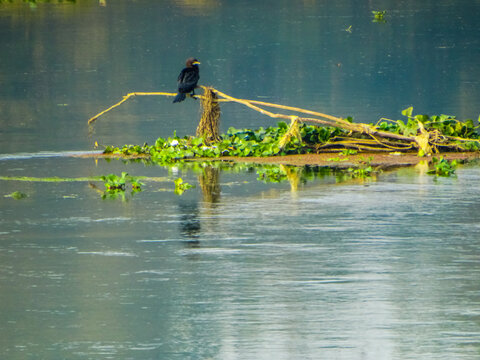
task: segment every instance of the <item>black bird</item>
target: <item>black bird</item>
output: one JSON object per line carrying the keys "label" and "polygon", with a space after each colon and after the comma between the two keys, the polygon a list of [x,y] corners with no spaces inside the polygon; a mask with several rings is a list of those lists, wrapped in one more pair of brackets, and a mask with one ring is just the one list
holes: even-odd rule
{"label": "black bird", "polygon": [[194,91],[197,86],[197,83],[199,79],[199,66],[200,62],[196,59],[192,57],[186,60],[186,66],[180,73],[178,77],[178,92],[176,96],[173,101],[173,103],[184,101],[187,93],[191,93],[191,95],[194,95]]}

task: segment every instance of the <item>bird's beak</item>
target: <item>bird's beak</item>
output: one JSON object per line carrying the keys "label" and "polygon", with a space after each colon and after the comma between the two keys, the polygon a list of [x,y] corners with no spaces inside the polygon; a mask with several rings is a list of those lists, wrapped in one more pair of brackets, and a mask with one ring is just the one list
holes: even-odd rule
{"label": "bird's beak", "polygon": [[198,61],[195,61],[191,64],[194,65],[202,64]]}

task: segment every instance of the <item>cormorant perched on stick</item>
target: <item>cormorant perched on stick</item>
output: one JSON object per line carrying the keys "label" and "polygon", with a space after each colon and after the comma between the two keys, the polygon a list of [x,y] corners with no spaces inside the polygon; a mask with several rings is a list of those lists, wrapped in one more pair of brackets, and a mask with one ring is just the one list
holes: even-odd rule
{"label": "cormorant perched on stick", "polygon": [[186,97],[186,93],[190,93],[195,96],[194,91],[197,86],[197,83],[199,79],[199,66],[200,62],[196,59],[192,57],[186,60],[186,66],[180,73],[178,77],[178,92],[176,96],[173,101],[173,103],[179,102],[183,101]]}

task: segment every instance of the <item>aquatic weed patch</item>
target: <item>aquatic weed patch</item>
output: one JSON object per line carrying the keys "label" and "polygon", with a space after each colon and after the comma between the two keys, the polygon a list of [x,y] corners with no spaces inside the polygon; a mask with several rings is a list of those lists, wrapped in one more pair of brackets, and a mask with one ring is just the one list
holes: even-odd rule
{"label": "aquatic weed patch", "polygon": [[[360,132],[338,127],[310,125],[293,118],[291,124],[280,122],[276,126],[254,129],[239,129],[231,127],[221,136],[219,141],[206,140],[202,137],[186,136],[181,138],[175,134],[171,137],[157,139],[154,145],[126,145],[120,148],[111,146],[105,148],[104,154],[115,154],[127,157],[148,157],[156,164],[167,164],[187,160],[202,158],[240,157],[267,157],[317,153],[331,151],[340,152],[339,162],[359,151],[387,151],[405,152],[417,149],[419,156],[431,155],[443,151],[480,151],[480,136],[477,125],[470,119],[461,121],[450,115],[413,115],[413,106],[401,111],[407,119],[393,120],[383,118],[375,124],[363,125],[364,131]],[[344,118],[346,123],[362,127],[362,124],[354,124],[352,118]],[[337,161],[335,156],[331,161]]]}
{"label": "aquatic weed patch", "polygon": [[441,176],[444,177],[448,177],[454,175],[458,164],[455,160],[450,161],[442,157],[439,158],[433,157],[432,161],[433,169],[429,170],[427,173],[431,175]]}
{"label": "aquatic weed patch", "polygon": [[19,191],[15,191],[9,194],[3,196],[5,197],[8,198],[11,198],[15,200],[19,200],[27,198],[28,196],[27,194]]}
{"label": "aquatic weed patch", "polygon": [[144,146],[126,145],[120,148],[108,146],[104,150],[104,154],[116,154],[124,156],[140,156],[148,154],[153,162],[161,164],[167,164],[187,159],[200,158],[217,158],[222,156],[245,157],[263,157],[281,155],[313,153],[318,144],[323,144],[332,138],[341,134],[347,134],[342,129],[301,124],[298,128],[299,136],[288,136],[290,128],[285,122],[279,122],[276,127],[259,128],[255,130],[249,129],[238,129],[231,127],[218,142],[207,142],[201,137],[186,136],[181,138],[174,133],[173,137],[163,138],[158,138],[153,146],[143,145]]}
{"label": "aquatic weed patch", "polygon": [[413,115],[413,107],[409,107],[401,112],[407,118],[403,120],[393,120],[382,118],[377,124],[377,129],[407,136],[423,136],[428,145],[435,150],[439,150],[476,151],[480,151],[480,139],[479,126],[474,124],[474,120],[470,119],[462,121],[451,115],[431,115],[421,114]]}
{"label": "aquatic weed patch", "polygon": [[111,194],[111,195],[117,193],[121,192],[125,192],[127,183],[130,183],[132,190],[132,194],[136,192],[141,191],[141,185],[144,185],[135,177],[131,176],[126,172],[122,172],[120,176],[113,174],[106,175],[100,177],[104,181],[104,185],[106,189],[106,193]]}
{"label": "aquatic weed patch", "polygon": [[195,185],[192,185],[187,182],[185,182],[182,178],[178,178],[174,180],[175,189],[174,190],[175,194],[180,195],[181,195],[187,190],[191,188],[195,187]]}

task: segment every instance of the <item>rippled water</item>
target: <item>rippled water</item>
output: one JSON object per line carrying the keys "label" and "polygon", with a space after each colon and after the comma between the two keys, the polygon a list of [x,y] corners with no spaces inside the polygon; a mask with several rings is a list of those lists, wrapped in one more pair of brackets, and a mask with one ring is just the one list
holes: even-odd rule
{"label": "rippled water", "polygon": [[[27,192],[29,197],[23,200],[4,199],[1,203],[0,264],[1,307],[0,353],[2,358],[181,359],[291,359],[298,358],[429,359],[476,358],[480,350],[480,228],[478,224],[480,167],[461,167],[456,178],[435,178],[407,169],[381,174],[376,181],[337,183],[334,174],[310,180],[293,192],[289,183],[267,184],[257,181],[255,172],[219,172],[215,195],[201,187],[199,173],[184,172],[184,179],[197,186],[181,196],[174,195],[172,182],[145,184],[144,190],[123,202],[119,199],[103,200],[98,192],[84,183],[26,183],[2,181],[2,186]],[[171,170],[129,163],[126,168],[137,173],[175,178]],[[52,160],[66,171],[94,161],[90,159],[45,159],[39,164],[38,172]],[[24,160],[1,161],[16,173]]]}
{"label": "rippled water", "polygon": [[[380,3],[351,1],[206,1],[92,0],[35,2],[0,1],[0,306],[0,359],[287,359],[478,359],[480,355],[479,165],[460,167],[455,178],[434,178],[414,168],[384,173],[369,181],[349,180],[322,170],[300,180],[298,169],[282,184],[257,181],[258,168],[162,167],[126,162],[72,157],[92,150],[94,143],[113,145],[153,143],[158,136],[193,134],[198,123],[198,101],[172,104],[170,98],[137,96],[96,121],[94,128],[87,128],[87,119],[134,91],[175,91],[177,75],[187,57],[196,56],[201,62],[201,82],[237,97],[259,99],[374,123],[382,116],[399,119],[403,109],[413,105],[415,113],[446,114],[478,119],[480,34],[478,1],[422,0],[387,0]],[[85,178],[125,171],[134,176],[148,176],[142,192],[103,199],[103,183]],[[223,104],[220,129],[269,126],[273,120],[233,104]],[[179,177],[196,186],[179,197],[173,193],[173,180]],[[387,10],[385,23],[373,23],[373,10]],[[28,196],[20,201],[7,196],[18,190]],[[78,180],[66,182],[45,182],[54,176]]]}

